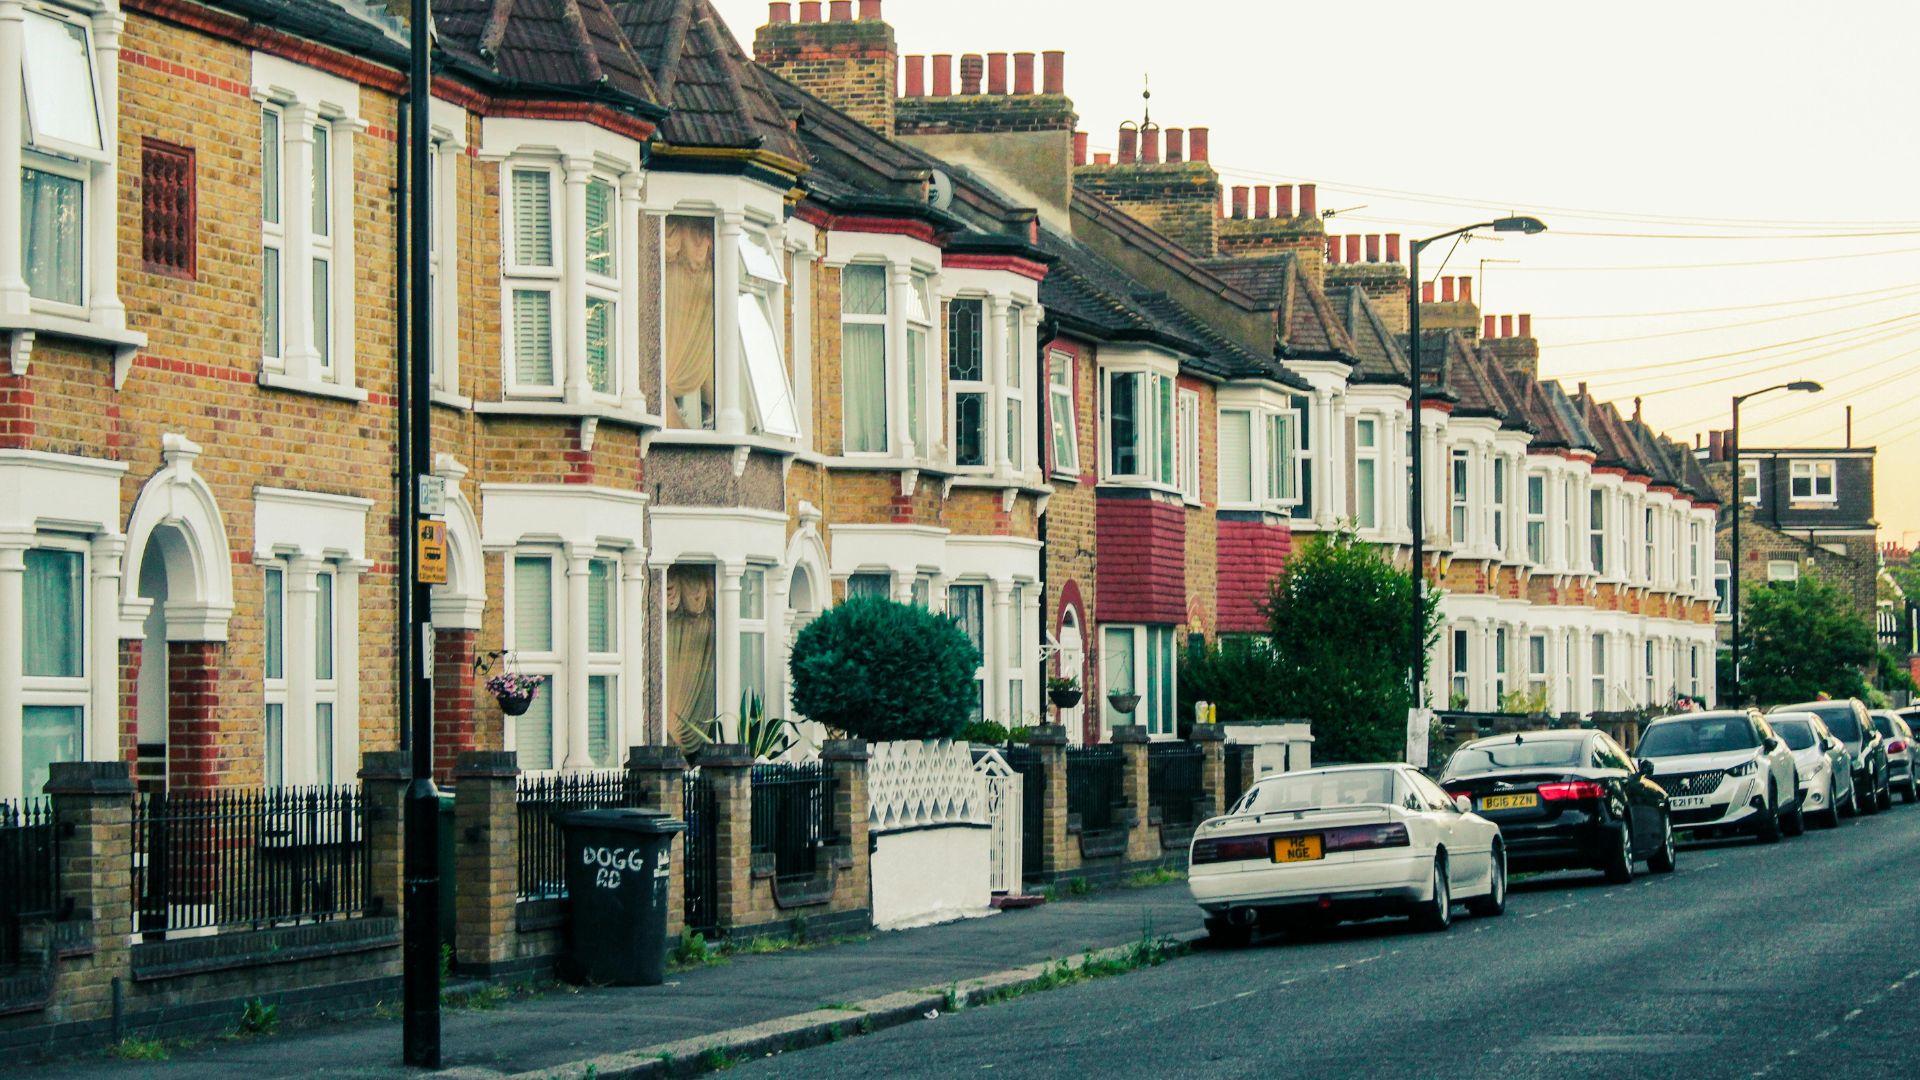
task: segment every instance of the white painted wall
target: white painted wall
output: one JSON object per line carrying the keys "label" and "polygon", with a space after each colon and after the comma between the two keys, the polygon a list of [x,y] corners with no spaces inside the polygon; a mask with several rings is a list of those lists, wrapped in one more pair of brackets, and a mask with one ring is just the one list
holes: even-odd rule
{"label": "white painted wall", "polygon": [[878,834],[871,858],[872,910],[875,927],[881,930],[907,929],[992,914],[991,901],[990,829],[984,825],[957,825]]}

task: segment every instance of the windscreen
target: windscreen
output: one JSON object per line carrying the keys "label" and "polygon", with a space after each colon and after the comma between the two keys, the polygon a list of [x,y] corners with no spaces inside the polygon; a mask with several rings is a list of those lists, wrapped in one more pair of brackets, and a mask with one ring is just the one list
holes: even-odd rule
{"label": "windscreen", "polygon": [[1287,776],[1263,781],[1248,792],[1236,812],[1267,812],[1374,803],[1395,804],[1396,773],[1389,769],[1365,769]]}
{"label": "windscreen", "polygon": [[1844,702],[1830,705],[1815,706],[1795,711],[1812,712],[1819,716],[1835,737],[1850,743],[1858,743],[1863,741],[1863,735],[1856,715],[1852,707]]}
{"label": "windscreen", "polygon": [[1663,721],[1648,728],[1637,750],[1638,755],[1644,758],[1667,757],[1719,753],[1751,749],[1756,746],[1752,725],[1745,716]]}
{"label": "windscreen", "polygon": [[1784,741],[1790,749],[1796,751],[1812,748],[1815,744],[1815,736],[1810,722],[1803,720],[1770,720],[1772,728]]}
{"label": "windscreen", "polygon": [[1550,739],[1469,746],[1457,751],[1447,765],[1444,776],[1459,777],[1497,770],[1539,767],[1579,767],[1585,762],[1585,739]]}
{"label": "windscreen", "polygon": [[1882,736],[1890,739],[1896,736],[1896,732],[1892,720],[1886,716],[1876,714],[1871,717],[1875,727]]}

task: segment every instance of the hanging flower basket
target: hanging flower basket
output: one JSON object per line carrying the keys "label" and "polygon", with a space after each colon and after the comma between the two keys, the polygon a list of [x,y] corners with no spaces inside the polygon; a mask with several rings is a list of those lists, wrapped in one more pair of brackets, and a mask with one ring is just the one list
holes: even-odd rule
{"label": "hanging flower basket", "polygon": [[1049,689],[1048,694],[1050,702],[1057,707],[1064,710],[1072,709],[1078,706],[1083,696],[1083,691],[1077,688],[1068,688],[1066,689]]}
{"label": "hanging flower basket", "polygon": [[488,678],[486,688],[495,698],[504,714],[510,717],[522,716],[530,709],[540,686],[547,680],[545,675],[526,675],[515,672],[508,672]]}
{"label": "hanging flower basket", "polygon": [[1131,714],[1137,709],[1142,697],[1136,693],[1123,693],[1115,692],[1108,695],[1108,701],[1115,710],[1123,714]]}

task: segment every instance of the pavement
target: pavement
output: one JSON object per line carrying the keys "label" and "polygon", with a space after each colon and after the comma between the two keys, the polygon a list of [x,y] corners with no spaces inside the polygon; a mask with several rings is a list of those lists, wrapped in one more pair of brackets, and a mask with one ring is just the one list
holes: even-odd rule
{"label": "pavement", "polygon": [[1549,875],[1517,883],[1503,918],[1460,918],[1446,934],[1417,934],[1397,920],[1362,924],[1303,939],[1280,937],[1243,950],[1201,950],[1170,964],[895,1028],[875,1035],[744,1063],[732,1073],[746,1080],[797,1077],[1391,1078],[1395,1080],[1577,1080],[1581,1078],[1796,1078],[1911,1077],[1920,1058],[1920,949],[1914,929],[1920,861],[1920,808],[1897,804],[1891,811],[1766,847],[1747,840],[1683,845],[1677,873],[1611,886],[1596,875]]}
{"label": "pavement", "polygon": [[[824,1037],[918,1020],[942,1007],[947,989],[982,979],[1004,986],[1038,974],[1038,963],[1137,942],[1145,934],[1196,937],[1201,920],[1182,883],[1147,888],[1109,890],[936,927],[878,934],[856,941],[761,955],[736,955],[721,965],[683,971],[658,988],[552,988],[488,1008],[449,1011],[443,1023],[444,1080],[650,1073],[663,1052],[690,1062],[717,1045],[737,1055]],[[288,1029],[270,1037],[206,1042],[172,1050],[166,1062],[124,1061],[102,1055],[5,1069],[8,1080],[120,1078],[379,1078],[428,1076],[400,1066],[401,1029],[397,1020],[362,1019],[300,1028],[298,1016],[287,1016]]]}

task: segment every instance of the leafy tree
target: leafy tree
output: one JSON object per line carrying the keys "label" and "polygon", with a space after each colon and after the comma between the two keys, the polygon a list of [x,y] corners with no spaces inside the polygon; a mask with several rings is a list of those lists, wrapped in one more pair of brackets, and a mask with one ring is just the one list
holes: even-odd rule
{"label": "leafy tree", "polygon": [[[1306,718],[1314,727],[1316,759],[1361,761],[1400,760],[1404,755],[1407,711],[1414,705],[1408,670],[1415,625],[1413,576],[1394,568],[1379,550],[1346,532],[1319,536],[1291,558],[1282,574],[1272,581],[1266,606],[1274,664],[1270,675],[1279,716]],[[1437,592],[1428,591],[1419,621],[1422,641],[1429,652],[1437,642],[1440,624]]]}
{"label": "leafy tree", "polygon": [[1824,692],[1835,698],[1868,697],[1868,688],[1863,671],[1876,664],[1880,653],[1873,625],[1856,613],[1848,599],[1837,587],[1813,577],[1744,588],[1741,627],[1743,676],[1738,699],[1764,704],[1808,700]]}
{"label": "leafy tree", "polygon": [[1225,637],[1186,650],[1181,656],[1178,680],[1183,724],[1191,718],[1195,704],[1203,701],[1216,705],[1219,722],[1246,722],[1286,718],[1277,658],[1266,636],[1238,635]]}
{"label": "leafy tree", "polygon": [[947,617],[879,597],[855,597],[818,616],[798,635],[790,659],[794,712],[843,734],[873,742],[956,737],[965,727],[978,703],[979,690],[974,678],[981,657],[963,630]]}

